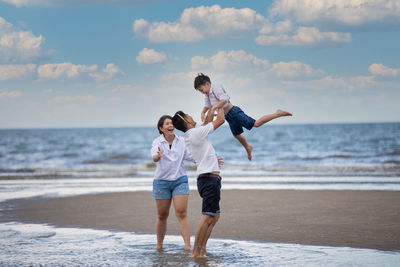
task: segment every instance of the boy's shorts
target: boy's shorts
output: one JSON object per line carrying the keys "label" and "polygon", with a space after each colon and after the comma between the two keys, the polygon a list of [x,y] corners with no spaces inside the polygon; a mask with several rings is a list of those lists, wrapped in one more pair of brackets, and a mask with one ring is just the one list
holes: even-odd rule
{"label": "boy's shorts", "polygon": [[230,110],[225,116],[225,118],[228,122],[233,136],[235,136],[239,135],[243,133],[243,127],[247,129],[247,130],[251,130],[256,120],[247,115],[237,106],[233,106]]}
{"label": "boy's shorts", "polygon": [[221,177],[217,175],[206,173],[208,174],[202,174],[198,176],[197,181],[198,192],[202,198],[202,214],[207,215],[216,216],[217,213],[220,213],[220,208],[219,203],[220,199],[221,181]]}
{"label": "boy's shorts", "polygon": [[171,196],[189,194],[188,176],[183,176],[173,181],[166,180],[156,179],[153,181],[153,185],[152,198],[155,199],[170,199],[173,197]]}

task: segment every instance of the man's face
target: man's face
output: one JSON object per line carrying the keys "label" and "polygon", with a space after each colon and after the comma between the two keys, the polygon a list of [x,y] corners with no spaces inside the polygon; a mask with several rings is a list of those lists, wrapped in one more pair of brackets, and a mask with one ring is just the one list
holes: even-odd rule
{"label": "man's face", "polygon": [[187,123],[193,125],[194,128],[196,124],[196,123],[190,115],[186,114],[185,113],[185,118]]}
{"label": "man's face", "polygon": [[211,84],[208,82],[205,83],[205,84],[198,87],[197,90],[204,94],[208,94],[210,89]]}

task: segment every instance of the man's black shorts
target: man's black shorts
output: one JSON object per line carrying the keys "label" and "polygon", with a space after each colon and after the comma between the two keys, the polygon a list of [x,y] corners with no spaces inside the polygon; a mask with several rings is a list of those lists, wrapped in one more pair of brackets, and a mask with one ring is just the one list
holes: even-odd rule
{"label": "man's black shorts", "polygon": [[220,213],[220,208],[219,203],[220,199],[221,181],[221,177],[217,175],[213,174],[205,173],[207,174],[202,174],[198,176],[197,183],[198,191],[203,200],[202,203],[202,214],[214,216],[218,213]]}

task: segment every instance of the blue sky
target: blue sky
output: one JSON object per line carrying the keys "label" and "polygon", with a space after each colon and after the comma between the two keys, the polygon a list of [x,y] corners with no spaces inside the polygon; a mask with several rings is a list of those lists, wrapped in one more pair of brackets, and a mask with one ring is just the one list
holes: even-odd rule
{"label": "blue sky", "polygon": [[154,126],[161,115],[183,110],[198,120],[204,103],[202,95],[193,89],[193,80],[198,72],[205,72],[214,81],[224,84],[233,104],[240,106],[247,114],[255,118],[281,108],[292,112],[294,117],[278,119],[274,123],[394,122],[400,122],[400,0],[323,0],[315,2],[304,0],[246,1],[214,1],[78,0],[0,0],[0,128]]}

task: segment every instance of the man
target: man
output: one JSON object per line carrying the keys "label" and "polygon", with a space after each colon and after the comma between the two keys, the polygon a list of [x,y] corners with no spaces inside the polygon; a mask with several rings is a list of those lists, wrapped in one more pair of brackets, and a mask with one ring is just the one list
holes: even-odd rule
{"label": "man", "polygon": [[207,136],[213,132],[225,122],[223,109],[220,108],[214,121],[202,126],[195,128],[196,123],[191,116],[181,111],[176,112],[172,120],[173,124],[175,128],[184,132],[185,143],[197,165],[197,185],[199,193],[202,198],[202,216],[196,232],[195,241],[193,249],[192,257],[202,257],[206,252],[206,244],[211,234],[212,230],[219,218],[220,213],[220,209],[219,205],[221,184],[220,170],[216,153]]}

